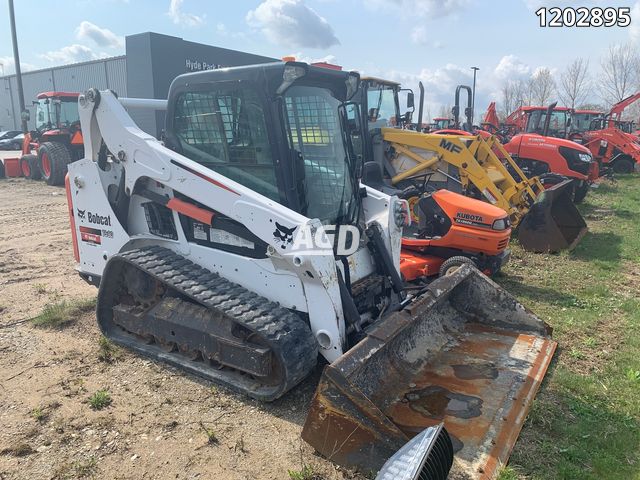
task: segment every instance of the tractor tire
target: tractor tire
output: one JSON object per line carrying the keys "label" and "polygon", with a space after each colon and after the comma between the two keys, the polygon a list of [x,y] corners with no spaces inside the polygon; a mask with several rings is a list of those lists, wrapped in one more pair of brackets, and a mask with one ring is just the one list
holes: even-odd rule
{"label": "tractor tire", "polygon": [[477,268],[476,263],[471,259],[467,257],[463,256],[456,256],[449,258],[442,263],[439,272],[439,276],[442,277],[450,275],[456,271],[462,266],[466,264],[472,265]]}
{"label": "tractor tire", "polygon": [[24,155],[20,158],[20,168],[22,175],[26,178],[34,180],[39,180],[41,177],[41,173],[37,155],[28,154]]}
{"label": "tractor tire", "polygon": [[64,184],[65,176],[67,172],[67,165],[72,162],[71,154],[66,145],[58,142],[46,142],[41,144],[38,150],[38,154],[39,164],[43,178],[49,186],[59,186]]}
{"label": "tractor tire", "polygon": [[4,179],[5,177],[5,171],[4,164],[2,160],[0,160],[0,179]]}
{"label": "tractor tire", "polygon": [[613,173],[624,174],[628,174],[633,173],[634,169],[634,165],[632,160],[626,157],[624,157],[615,161],[612,166]]}

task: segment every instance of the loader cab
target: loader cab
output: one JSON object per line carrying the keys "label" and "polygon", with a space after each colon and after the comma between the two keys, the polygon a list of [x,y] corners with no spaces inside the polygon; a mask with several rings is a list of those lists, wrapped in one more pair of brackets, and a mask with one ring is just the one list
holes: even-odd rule
{"label": "loader cab", "polygon": [[358,159],[353,150],[354,125],[361,125],[356,106],[347,102],[357,91],[359,79],[357,74],[317,67],[297,62],[275,63],[193,73],[177,77],[171,85],[168,102],[166,133],[166,146],[193,160],[309,218],[318,218],[326,224],[358,224],[360,204],[358,181]]}

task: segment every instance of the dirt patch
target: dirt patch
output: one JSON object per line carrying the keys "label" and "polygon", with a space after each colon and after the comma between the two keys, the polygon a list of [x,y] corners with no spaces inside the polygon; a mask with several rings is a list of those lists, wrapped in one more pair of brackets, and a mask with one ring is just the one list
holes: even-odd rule
{"label": "dirt patch", "polygon": [[[256,402],[170,368],[120,350],[110,361],[104,361],[104,346],[93,313],[86,313],[57,328],[36,327],[27,322],[6,328],[1,326],[38,315],[47,304],[85,300],[95,297],[96,289],[83,282],[75,272],[64,189],[22,179],[0,180],[0,424],[0,475],[1,479],[145,478],[288,479],[288,470],[301,471],[304,465],[311,465],[317,477],[327,479],[362,478],[340,470],[317,456],[300,438],[301,427],[320,372],[316,371],[314,375],[279,401],[269,404]],[[107,390],[111,403],[100,409],[93,408],[88,399],[100,390]]]}

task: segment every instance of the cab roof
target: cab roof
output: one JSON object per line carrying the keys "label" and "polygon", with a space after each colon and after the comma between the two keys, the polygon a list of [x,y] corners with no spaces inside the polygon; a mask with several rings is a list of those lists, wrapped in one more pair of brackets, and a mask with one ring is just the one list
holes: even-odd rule
{"label": "cab roof", "polygon": [[50,91],[48,92],[44,92],[40,93],[37,95],[37,99],[42,99],[58,97],[65,98],[73,98],[77,99],[80,93],[76,92],[68,92],[54,91]]}
{"label": "cab roof", "polygon": [[360,80],[364,82],[371,81],[378,83],[395,86],[400,86],[400,83],[384,79],[378,77],[366,76],[362,76]]}

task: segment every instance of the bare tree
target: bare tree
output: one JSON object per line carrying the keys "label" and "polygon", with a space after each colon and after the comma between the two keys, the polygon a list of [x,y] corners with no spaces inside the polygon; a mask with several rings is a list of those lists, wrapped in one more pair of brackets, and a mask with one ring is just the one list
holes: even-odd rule
{"label": "bare tree", "polygon": [[601,63],[602,71],[600,85],[600,93],[604,101],[610,105],[618,102],[625,98],[635,91],[640,81],[640,58],[636,50],[631,43],[621,45],[611,45],[606,55],[602,58]]}
{"label": "bare tree", "polygon": [[529,81],[529,87],[531,95],[530,102],[540,105],[545,105],[550,101],[556,90],[556,84],[550,69],[545,67],[538,69]]}
{"label": "bare tree", "polygon": [[586,101],[590,94],[591,88],[591,84],[588,71],[589,67],[589,60],[581,58],[576,58],[566,69],[562,74],[560,78],[560,84],[558,94],[564,106],[574,108],[578,105]]}
{"label": "bare tree", "polygon": [[520,106],[527,105],[531,103],[530,81],[526,81],[521,79],[507,80],[502,88],[501,116],[506,117]]}
{"label": "bare tree", "polygon": [[439,113],[439,117],[446,118],[451,118],[452,116],[452,108],[451,104],[447,104],[445,105],[441,105],[440,108]]}

